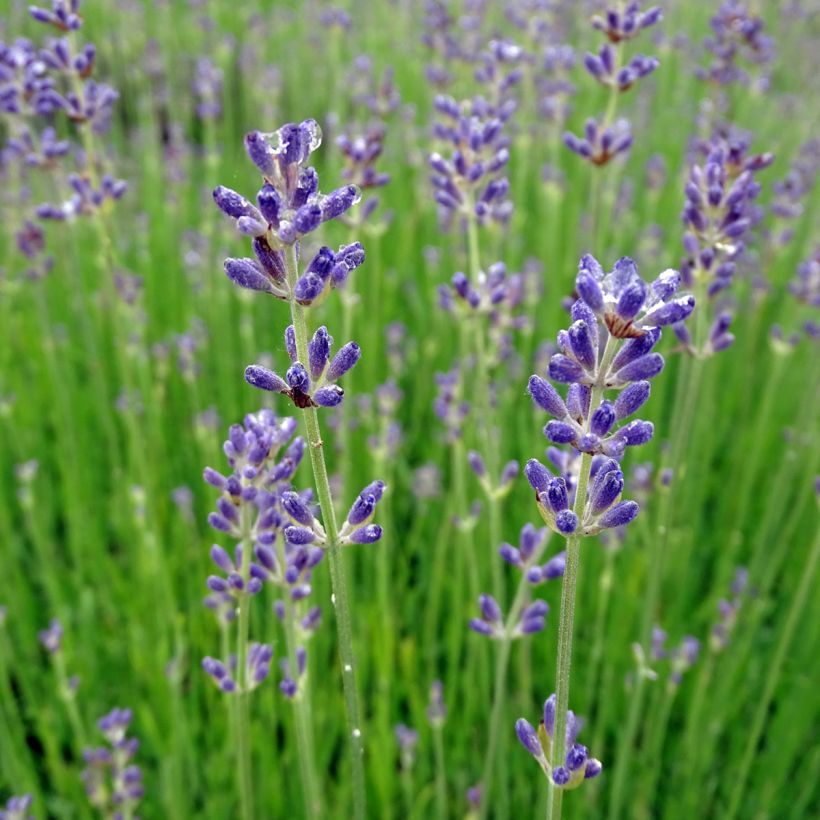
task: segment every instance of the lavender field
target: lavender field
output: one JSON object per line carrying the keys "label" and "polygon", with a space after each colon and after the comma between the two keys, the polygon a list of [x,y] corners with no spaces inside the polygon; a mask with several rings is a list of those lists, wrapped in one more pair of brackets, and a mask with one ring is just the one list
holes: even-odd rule
{"label": "lavender field", "polygon": [[4,0],[0,16],[0,818],[240,818],[465,818],[802,820],[820,815],[820,525],[820,4],[815,0],[613,2],[598,0],[392,0],[388,1],[44,0],[44,6]]}

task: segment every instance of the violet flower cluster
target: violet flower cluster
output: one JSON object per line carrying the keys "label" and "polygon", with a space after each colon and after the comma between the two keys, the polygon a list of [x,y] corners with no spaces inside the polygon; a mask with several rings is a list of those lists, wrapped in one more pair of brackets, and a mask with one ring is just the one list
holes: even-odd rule
{"label": "violet flower cluster", "polygon": [[[708,67],[698,69],[696,73],[699,78],[720,86],[726,86],[736,82],[748,85],[751,79],[741,62],[761,66],[774,61],[774,46],[772,38],[764,33],[764,22],[760,17],[752,13],[747,4],[739,0],[725,0],[720,6],[716,15],[709,20],[713,34],[704,40],[704,46],[712,56],[712,61]],[[768,84],[768,76],[763,74],[761,87],[765,90]]]}
{"label": "violet flower cluster", "polygon": [[[353,69],[346,82],[351,86],[351,97],[357,109],[363,111],[368,119],[363,124],[349,123],[348,128],[336,138],[336,144],[344,157],[345,165],[342,171],[342,177],[368,195],[353,216],[345,214],[344,221],[352,227],[365,226],[378,207],[380,199],[373,191],[387,185],[391,176],[379,168],[377,164],[383,154],[388,128],[388,117],[398,109],[401,100],[393,79],[393,70],[388,67],[380,77],[375,71],[371,59],[366,55],[361,55],[354,60]],[[372,223],[371,228],[377,232],[383,229],[388,219],[386,214],[382,219]]]}
{"label": "violet flower cluster", "polygon": [[97,725],[109,745],[83,750],[84,767],[82,777],[90,803],[110,817],[134,817],[134,811],[144,794],[141,768],[133,762],[140,743],[136,738],[126,736],[132,719],[131,709],[116,708],[98,721]]}
{"label": "violet flower cluster", "polygon": [[[762,210],[754,203],[762,188],[755,178],[756,173],[772,164],[772,153],[751,154],[748,135],[719,132],[699,148],[706,158],[702,164],[694,163],[685,187],[686,202],[682,213],[686,230],[683,241],[686,256],[680,268],[684,283],[712,299],[731,284],[737,268],[737,263],[745,249],[744,238],[762,217]],[[733,316],[730,311],[722,309],[715,316],[705,339],[693,338],[685,326],[677,324],[674,330],[687,351],[696,356],[709,356],[729,347],[735,339],[729,330]]]}
{"label": "violet flower cluster", "polygon": [[18,796],[13,796],[8,799],[4,808],[0,808],[0,820],[34,820],[34,815],[29,814],[29,810],[32,802],[32,796],[29,794]]}
{"label": "violet flower cluster", "polygon": [[326,326],[321,326],[316,330],[308,346],[308,368],[299,362],[297,357],[294,328],[291,324],[286,330],[285,337],[286,347],[292,364],[283,378],[267,368],[257,365],[250,365],[245,372],[246,381],[253,386],[268,391],[287,395],[297,407],[303,408],[311,406],[333,407],[342,403],[344,391],[336,382],[358,362],[361,354],[359,346],[354,342],[349,342],[341,347],[331,358],[333,339],[329,336]]}
{"label": "violet flower cluster", "polygon": [[[498,602],[489,594],[482,594],[479,599],[480,617],[471,619],[468,625],[473,631],[494,639],[510,640],[543,631],[549,607],[546,602],[539,599],[529,603],[523,602],[513,608],[506,621]],[[499,555],[508,564],[518,569],[531,588],[548,581],[563,577],[566,553],[562,551],[541,565],[541,559],[548,543],[548,532],[546,528],[537,529],[530,523],[521,529],[518,548],[504,542],[499,550]]]}
{"label": "violet flower cluster", "polygon": [[[112,108],[119,95],[114,89],[91,78],[95,67],[96,49],[93,44],[86,44],[77,50],[73,48],[71,39],[67,36],[49,41],[39,53],[39,59],[53,77],[61,78],[66,90],[60,93],[53,81],[44,80],[45,87],[38,88],[34,105],[38,113],[49,113],[62,109],[74,123],[90,123],[95,131],[102,133],[108,130]],[[79,0],[53,0],[51,11],[35,6],[30,7],[31,16],[37,21],[53,27],[64,34],[80,29],[83,19],[79,14]]]}
{"label": "violet flower cluster", "polygon": [[[586,254],[581,260],[575,288],[580,297],[571,308],[572,325],[558,334],[558,350],[549,361],[548,374],[553,381],[569,385],[565,400],[549,382],[536,374],[530,378],[528,390],[535,403],[553,417],[543,429],[549,441],[592,456],[589,488],[578,515],[573,490],[562,475],[556,476],[535,458],[527,463],[525,473],[536,494],[537,507],[548,526],[563,535],[593,535],[604,529],[626,525],[639,513],[635,501],[620,501],[625,479],[618,463],[628,446],[637,446],[652,439],[653,424],[637,419],[623,423],[650,398],[650,382],[664,367],[663,357],[652,350],[661,337],[661,326],[685,321],[694,308],[693,296],[676,296],[682,277],[674,270],[665,270],[649,285],[641,278],[633,261],[624,256],[607,275],[595,258]],[[612,390],[619,391],[614,401],[602,397],[592,407],[592,399]]]}
{"label": "violet flower cluster", "polygon": [[563,740],[565,752],[564,764],[553,769],[550,762],[553,758],[552,748],[555,741],[554,736],[556,709],[556,695],[552,694],[544,704],[543,718],[537,729],[525,719],[521,718],[516,722],[515,729],[519,740],[524,747],[536,760],[547,778],[554,786],[564,790],[576,789],[585,780],[598,776],[602,770],[602,764],[596,759],[590,756],[587,747],[575,741],[580,727],[580,722],[571,710],[567,711],[566,734]]}
{"label": "violet flower cluster", "polygon": [[714,653],[725,649],[728,644],[736,623],[738,613],[742,606],[744,597],[749,594],[749,577],[748,570],[744,567],[737,567],[730,589],[730,597],[722,598],[718,604],[718,619],[712,626],[709,641],[709,647]]}
{"label": "violet flower cluster", "polygon": [[[31,17],[67,36],[47,39],[42,46],[21,37],[10,43],[0,42],[0,116],[6,121],[8,138],[0,151],[0,164],[15,163],[27,172],[31,169],[54,171],[60,161],[72,153],[72,142],[60,136],[55,118],[61,114],[79,127],[83,134],[84,153],[79,157],[86,170],[69,175],[70,196],[63,202],[42,204],[34,208],[33,216],[42,220],[63,220],[96,213],[107,204],[122,198],[128,184],[109,174],[96,181],[91,132],[104,133],[109,127],[113,106],[119,95],[113,88],[92,78],[96,64],[96,47],[89,43],[79,46],[74,43],[74,34],[82,25],[78,0],[54,0],[51,10],[34,6],[30,7]],[[16,233],[18,247],[26,258],[34,262],[45,251],[45,233],[29,217]],[[52,268],[52,257],[42,257],[28,274],[31,278],[40,278]]]}
{"label": "violet flower cluster", "polygon": [[[299,437],[293,438],[296,427],[295,418],[277,418],[272,411],[265,409],[246,417],[243,425],[233,425],[223,448],[232,471],[228,476],[206,467],[204,479],[223,492],[208,519],[213,528],[238,540],[233,556],[219,544],[212,547],[210,556],[219,572],[208,577],[209,595],[204,604],[216,612],[221,622],[233,622],[238,606],[245,606],[269,581],[295,602],[309,597],[312,570],[323,557],[323,550],[288,539],[288,498],[293,495],[305,506],[309,501],[292,491],[290,482],[304,455],[304,440]],[[240,676],[235,655],[223,661],[210,657],[203,659],[203,668],[223,691],[233,693],[240,691],[240,681],[244,679],[248,691],[259,685],[268,675],[273,656],[272,646],[260,643],[250,643],[244,674]],[[314,615],[309,624],[319,621]]]}
{"label": "violet flower cluster", "polygon": [[654,626],[652,633],[650,656],[653,661],[668,661],[668,686],[673,689],[681,684],[684,673],[690,669],[698,660],[701,648],[701,643],[698,639],[691,635],[684,636],[679,645],[668,649],[666,643],[668,637],[666,632],[658,626]]}
{"label": "violet flower cluster", "polygon": [[784,221],[788,224],[768,239],[780,246],[785,246],[793,239],[795,230],[787,223],[803,216],[805,209],[805,202],[814,187],[820,168],[820,139],[812,138],[803,144],[785,177],[775,182],[772,187],[774,196],[769,210],[776,219]]}
{"label": "violet flower cluster", "polygon": [[490,355],[494,360],[489,364],[497,364],[514,356],[513,334],[528,327],[528,318],[524,309],[531,296],[530,289],[531,279],[537,279],[524,272],[509,273],[503,262],[499,261],[489,266],[486,272],[479,270],[473,284],[464,272],[456,272],[451,279],[451,284],[438,286],[439,305],[443,309],[468,319],[486,316],[488,320],[488,330],[490,338]]}
{"label": "violet flower cluster", "polygon": [[584,60],[585,69],[599,82],[610,89],[610,104],[601,121],[591,118],[587,119],[582,137],[567,131],[564,136],[564,143],[573,152],[594,165],[600,166],[606,164],[615,157],[628,151],[632,144],[633,138],[628,121],[623,118],[611,123],[617,97],[657,69],[659,62],[656,58],[638,54],[627,62],[622,62],[623,43],[634,38],[642,32],[660,21],[662,14],[661,8],[656,6],[643,11],[639,0],[630,0],[624,8],[608,8],[603,15],[592,17],[592,27],[602,32],[608,41],[602,46],[597,54],[587,53]]}
{"label": "violet flower cluster", "polygon": [[[244,140],[248,155],[263,175],[263,184],[257,195],[255,205],[233,190],[219,185],[213,193],[218,208],[235,220],[239,232],[251,238],[255,258],[226,259],[224,265],[227,276],[240,287],[267,293],[305,307],[317,304],[333,289],[344,285],[350,273],[362,264],[366,255],[359,242],[343,246],[336,252],[321,246],[301,274],[289,281],[285,256],[288,246],[295,245],[325,222],[338,218],[360,200],[359,188],[347,184],[324,196],[318,191],[318,176],[314,168],[304,166],[308,156],[321,144],[321,130],[313,119],[298,124],[288,123],[272,134],[250,132]],[[332,339],[324,327],[318,328],[308,346],[308,362],[298,361],[295,330],[291,326],[285,333],[286,345],[292,364],[283,378],[264,367],[253,365],[246,370],[246,381],[258,388],[288,395],[297,407],[336,406],[342,401],[343,391],[335,382],[357,363],[361,351],[355,342],[347,343],[330,359]]]}
{"label": "violet flower cluster", "polygon": [[492,221],[506,224],[512,213],[512,203],[509,197],[509,181],[506,175],[506,167],[509,160],[509,138],[503,133],[504,120],[481,96],[459,103],[452,97],[439,94],[434,101],[434,106],[443,119],[434,125],[434,136],[453,147],[448,156],[435,152],[430,155],[431,179],[442,225],[449,226],[455,216],[483,224]]}

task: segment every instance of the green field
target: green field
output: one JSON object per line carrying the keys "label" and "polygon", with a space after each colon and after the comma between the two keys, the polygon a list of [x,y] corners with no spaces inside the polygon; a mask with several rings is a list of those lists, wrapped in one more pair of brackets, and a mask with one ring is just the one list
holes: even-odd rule
{"label": "green field", "polygon": [[[772,50],[756,51],[733,29],[738,76],[720,84],[698,75],[716,59],[702,44],[720,4],[664,1],[662,21],[613,48],[621,65],[639,53],[658,57],[659,67],[621,95],[602,87],[583,65],[607,40],[589,21],[604,5],[590,2],[282,2],[82,2],[83,26],[66,34],[32,19],[25,3],[9,0],[0,11],[0,556],[0,807],[13,795],[32,795],[28,817],[257,818],[693,818],[800,820],[820,813],[820,597],[817,593],[819,439],[820,171],[820,7],[810,0],[727,5],[761,23]],[[697,304],[686,324],[700,343],[720,310],[732,311],[734,344],[712,355],[689,355],[669,326],[655,349],[667,359],[639,416],[655,424],[652,441],[623,455],[624,499],[637,499],[642,512],[622,533],[581,538],[568,705],[584,720],[579,738],[604,769],[552,806],[555,791],[515,736],[518,717],[537,724],[556,685],[562,580],[531,589],[497,551],[526,525],[544,526],[522,467],[531,458],[547,463],[546,415],[526,393],[530,373],[546,378],[558,331],[569,326],[579,258],[591,252],[608,272],[622,255],[632,257],[646,282],[683,263],[685,184],[706,156],[697,146],[728,130],[748,134],[751,155],[769,153],[730,287],[709,298],[709,272],[676,295],[694,292]],[[238,599],[239,617],[226,623],[204,606],[213,542],[232,552],[237,540],[208,526],[220,492],[201,478],[206,467],[228,474],[223,447],[230,426],[264,407],[294,418],[312,453],[318,416],[333,501],[317,485],[307,452],[292,482],[297,490],[312,488],[328,531],[328,501],[341,524],[361,489],[377,478],[388,486],[373,519],[384,531],[377,543],[334,546],[312,572],[312,595],[295,609],[323,608],[295,700],[283,696],[281,664],[303,640],[273,610],[283,591],[274,583]],[[383,151],[373,165],[390,180],[301,240],[302,269],[318,249],[362,242],[367,258],[340,287],[309,308],[236,287],[222,272],[225,257],[250,257],[250,242],[214,204],[212,191],[222,184],[254,201],[262,179],[243,148],[243,135],[309,119],[320,124],[324,141],[311,156],[324,194],[348,183],[350,166],[337,139],[383,128]],[[516,101],[504,126],[511,217],[439,221],[428,156],[452,157],[453,146],[433,133],[436,95]],[[284,376],[290,364],[283,335],[294,317],[361,347],[361,361],[339,381],[346,395],[340,407],[304,410],[284,395],[256,390],[242,378],[246,365],[261,364]],[[117,90],[108,123],[35,110],[27,90],[49,70],[61,95],[90,94],[83,71],[19,66],[22,36],[44,49],[55,36],[97,45],[92,78]],[[114,809],[110,791],[85,794],[83,750],[106,744],[96,721],[116,707],[129,708],[145,796]],[[504,612],[533,596],[550,606],[543,632],[495,641],[468,629],[481,593],[493,593]],[[250,693],[223,693],[201,667],[204,656],[245,658],[247,629],[252,639],[274,646],[269,676]],[[592,117],[630,120],[632,148],[600,166],[586,162],[562,142]],[[475,286],[496,261],[522,278],[520,303],[471,310],[448,287],[458,270]],[[36,207],[71,200],[71,172],[96,188],[107,173],[129,184],[124,196],[62,220],[38,218]],[[455,400],[470,405],[463,420],[445,425],[435,409],[442,373],[454,372]],[[344,612],[340,577],[345,576],[356,691],[343,693]],[[67,155],[42,159],[41,132],[50,124],[70,144]],[[521,48],[509,62],[487,62],[489,43],[503,39]],[[56,617],[64,630],[59,651],[47,652],[38,636]],[[42,228],[43,249],[29,255],[19,235],[27,221]],[[701,643],[691,665],[668,653],[689,635]],[[496,78],[520,69],[521,80],[507,88],[475,78],[489,64]],[[433,681],[441,681],[446,717],[429,720]],[[482,454],[491,478],[483,485],[468,463],[469,450]],[[558,532],[547,535],[542,563],[567,547]],[[522,469],[497,493],[500,469],[513,458]],[[665,658],[652,655],[654,626],[668,633]],[[395,728],[402,723],[419,734],[402,752]],[[450,74],[446,83],[431,83],[431,66]],[[366,808],[357,785],[357,759],[362,762]],[[484,784],[483,803],[467,799],[476,784]],[[748,575],[742,591],[731,591],[739,569]],[[443,310],[441,285],[456,304]],[[36,147],[17,151],[29,132]]]}

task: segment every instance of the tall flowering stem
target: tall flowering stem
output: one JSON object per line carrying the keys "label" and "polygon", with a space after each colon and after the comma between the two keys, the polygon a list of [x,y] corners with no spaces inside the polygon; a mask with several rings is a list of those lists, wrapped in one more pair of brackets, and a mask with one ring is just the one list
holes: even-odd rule
{"label": "tall flowering stem", "polygon": [[546,581],[560,577],[564,569],[565,553],[559,553],[541,567],[539,561],[548,544],[548,532],[546,528],[538,530],[530,523],[522,528],[518,549],[506,543],[499,548],[501,558],[518,569],[521,573],[515,596],[505,619],[502,615],[501,608],[492,596],[482,595],[479,601],[481,617],[472,619],[469,626],[472,630],[501,643],[496,655],[493,697],[489,736],[485,757],[482,781],[483,792],[480,804],[480,817],[486,817],[489,813],[495,769],[499,766],[497,760],[501,722],[506,696],[506,679],[512,641],[543,631],[549,607],[543,599],[530,602],[530,589]]}
{"label": "tall flowering stem", "polygon": [[[294,526],[287,527],[283,536],[296,555],[305,556],[295,568],[295,576],[314,565],[324,552],[328,552],[352,756],[352,785],[356,818],[365,817],[365,792],[362,733],[356,686],[349,600],[340,551],[343,544],[369,544],[381,539],[382,527],[369,523],[386,487],[382,481],[371,482],[358,496],[341,528],[337,522],[328,477],[317,407],[336,407],[343,401],[344,391],[336,382],[358,362],[361,352],[356,342],[347,342],[331,357],[332,340],[325,326],[318,327],[310,338],[305,309],[325,299],[332,290],[345,286],[349,274],[364,262],[364,250],[358,242],[343,246],[336,252],[323,245],[300,273],[299,252],[303,239],[325,223],[341,216],[360,200],[359,188],[347,184],[326,195],[319,192],[318,173],[305,163],[310,155],[321,143],[321,130],[314,120],[286,124],[274,133],[251,132],[245,136],[245,150],[264,178],[254,204],[235,191],[219,185],[213,193],[217,207],[234,220],[240,233],[252,239],[253,258],[227,259],[224,266],[227,277],[242,288],[258,291],[288,302],[292,323],[285,331],[285,344],[291,363],[284,378],[260,365],[246,367],[245,380],[254,387],[287,396],[303,415],[316,491],[323,522],[317,521],[305,500],[292,493],[283,496],[283,505]],[[299,662],[290,646],[285,694],[298,692]],[[300,736],[306,734],[304,725],[297,726]]]}
{"label": "tall flowering stem", "polygon": [[[649,285],[639,276],[635,262],[624,256],[608,274],[590,254],[582,257],[575,287],[580,297],[571,308],[572,325],[558,334],[558,352],[550,360],[548,374],[553,381],[570,384],[565,401],[548,381],[534,374],[527,387],[535,403],[554,418],[543,429],[551,443],[572,447],[557,478],[535,458],[529,461],[524,472],[535,492],[538,509],[547,526],[567,539],[566,563],[563,580],[556,673],[556,691],[553,711],[555,738],[567,739],[568,712],[575,602],[581,538],[629,524],[640,512],[636,501],[620,501],[625,482],[619,463],[627,447],[643,444],[653,437],[653,424],[638,419],[619,424],[639,410],[650,396],[650,380],[663,370],[664,359],[652,350],[661,337],[661,326],[683,322],[695,308],[692,296],[674,297],[682,280],[678,271],[666,270]],[[573,750],[569,743],[552,742],[542,765],[553,783],[547,817],[560,820],[564,790],[578,786],[583,778],[573,773]],[[603,398],[606,390],[619,392],[614,401]],[[574,476],[567,470],[575,459],[580,463]]]}
{"label": "tall flowering stem", "polygon": [[[310,460],[323,522],[327,536],[327,551],[333,594],[332,599],[336,614],[339,650],[342,666],[343,686],[352,751],[352,775],[356,817],[365,817],[364,748],[356,683],[349,598],[344,568],[341,557],[341,542],[332,497],[317,410],[314,406],[303,409]],[[295,245],[290,245],[285,255],[286,275],[291,292],[290,305],[298,361],[308,361],[308,330],[304,307],[293,297],[299,277],[298,253]]]}

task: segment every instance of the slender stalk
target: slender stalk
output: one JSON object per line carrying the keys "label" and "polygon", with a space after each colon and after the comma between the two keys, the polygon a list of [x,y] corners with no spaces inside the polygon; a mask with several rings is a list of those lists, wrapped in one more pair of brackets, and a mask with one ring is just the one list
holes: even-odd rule
{"label": "slender stalk", "polygon": [[66,707],[69,719],[75,738],[75,745],[83,750],[87,745],[85,730],[78,710],[77,705],[66,670],[63,650],[60,649],[52,655],[57,676],[60,696]]}
{"label": "slender stalk", "polygon": [[[237,645],[236,649],[238,690],[235,696],[235,716],[237,731],[237,761],[240,790],[241,817],[245,820],[250,820],[254,817],[253,802],[252,769],[250,743],[250,721],[249,717],[247,656],[248,648],[250,595],[244,594],[238,598],[237,637]],[[250,532],[251,526],[250,508],[244,504],[240,514],[242,557],[239,573],[246,584],[249,577],[251,548]]]}
{"label": "slender stalk", "polygon": [[590,660],[589,681],[586,702],[591,705],[597,694],[600,669],[604,648],[607,618],[614,578],[615,559],[618,547],[610,544],[603,547],[605,554],[605,566],[599,578],[598,605],[595,622],[593,647]]}
{"label": "slender stalk", "polygon": [[[494,432],[494,409],[490,392],[491,388],[482,316],[478,315],[474,317],[474,352],[476,360],[476,383],[475,388],[476,406],[476,433],[487,453],[487,469],[491,484],[498,480],[499,461],[498,438]],[[478,285],[478,276],[480,269],[480,256],[478,236],[478,226],[474,217],[467,219],[468,250],[470,277],[474,285]],[[489,511],[489,534],[491,552],[498,547],[500,539],[500,516],[499,501],[495,493],[488,491],[487,496]],[[499,561],[491,561],[493,593],[497,599],[501,594],[502,582],[501,565]]]}
{"label": "slender stalk", "polygon": [[646,677],[640,668],[637,673],[626,724],[626,729],[619,744],[618,757],[615,772],[609,815],[610,820],[617,820],[622,817],[621,808],[623,798],[624,786],[629,767],[634,738],[637,732],[643,705]]}
{"label": "slender stalk", "polygon": [[[579,564],[581,539],[579,535],[574,535],[567,538],[567,552],[565,569],[562,586],[558,649],[556,671],[556,712],[551,755],[551,765],[553,770],[563,765],[566,752],[564,739],[566,734],[567,714],[568,708],[576,589]],[[574,512],[581,518],[586,497],[586,492],[592,459],[590,454],[584,453],[581,461]],[[547,820],[561,820],[563,789],[556,788],[551,783],[551,797],[547,805]]]}
{"label": "slender stalk", "polygon": [[481,803],[480,818],[486,818],[489,811],[493,776],[496,760],[502,714],[506,698],[506,688],[505,684],[512,641],[511,633],[528,598],[529,588],[526,576],[526,572],[522,572],[517,591],[504,625],[504,636],[501,640],[496,659],[494,678],[494,694],[491,715],[489,738],[485,756],[482,780],[483,796]]}
{"label": "slender stalk", "polygon": [[650,716],[650,735],[646,746],[648,751],[644,757],[645,772],[648,772],[644,787],[644,792],[646,803],[646,815],[651,817],[651,808],[657,786],[662,770],[662,755],[672,709],[679,687],[673,684],[667,684],[664,691],[663,698],[658,714],[652,720]]}
{"label": "slender stalk", "polygon": [[[651,538],[648,545],[648,577],[639,642],[645,647],[650,644],[652,627],[655,623],[663,573],[663,565],[672,524],[674,486],[685,468],[682,464],[685,448],[691,447],[690,432],[700,392],[703,366],[696,356],[688,356],[683,362],[676,387],[672,419],[668,429],[675,431],[670,456],[670,463],[673,467],[672,477],[662,496],[658,514],[657,537]],[[698,351],[707,309],[705,289],[696,271],[693,344]]]}
{"label": "slender stalk", "polygon": [[[559,636],[556,669],[556,712],[550,763],[553,769],[563,766],[566,753],[565,741],[569,695],[576,589],[580,555],[581,536],[577,533],[567,537],[566,563],[562,584],[561,607],[559,625]],[[592,458],[589,453],[582,453],[573,510],[582,524],[585,510]],[[590,402],[590,414],[600,403],[604,389],[600,382],[608,370],[616,351],[617,345],[615,338],[609,335],[598,370],[600,378],[592,391]],[[563,789],[557,788],[551,782],[551,795],[547,803],[547,820],[561,820]]]}
{"label": "slender stalk", "polygon": [[436,792],[437,813],[439,820],[444,820],[448,817],[447,808],[447,790],[445,774],[445,765],[444,748],[442,732],[442,725],[435,725],[433,729],[434,749],[436,774],[435,778]]}
{"label": "slender stalk", "polygon": [[[318,415],[315,407],[307,407],[303,412],[307,434],[308,447],[323,523],[327,536],[327,553],[330,570],[332,593],[331,599],[335,609],[344,694],[350,740],[354,817],[363,820],[365,816],[366,799],[363,756],[364,749],[355,676],[355,662],[352,643],[352,629],[347,585],[341,555],[341,546],[325,460]],[[290,305],[296,343],[297,359],[307,363],[308,330],[304,308],[292,297]],[[292,245],[286,249],[285,256],[287,279],[292,293],[298,277],[298,257],[296,247]]]}
{"label": "slender stalk", "polygon": [[[308,680],[304,679],[300,684],[299,690],[292,700],[305,813],[305,817],[316,818],[322,815],[321,795],[314,763],[315,759],[309,705]],[[290,673],[294,681],[298,681],[298,663],[297,654],[298,642],[296,614],[294,604],[290,598],[289,591],[285,588],[283,598],[285,610],[284,624]]]}
{"label": "slender stalk", "polygon": [[757,708],[739,769],[732,779],[734,784],[728,809],[723,820],[733,820],[739,810],[746,782],[768,715],[770,705],[798,624],[802,615],[809,591],[812,586],[820,552],[820,533],[815,538],[808,560],[802,571],[799,587],[793,598],[790,610],[774,656],[769,666],[762,696],[758,699]]}

